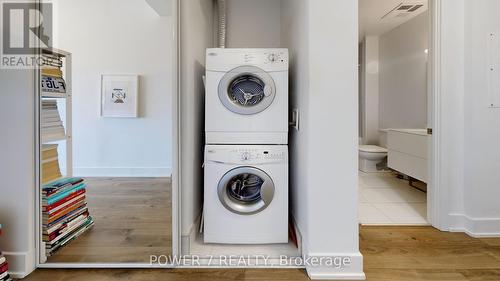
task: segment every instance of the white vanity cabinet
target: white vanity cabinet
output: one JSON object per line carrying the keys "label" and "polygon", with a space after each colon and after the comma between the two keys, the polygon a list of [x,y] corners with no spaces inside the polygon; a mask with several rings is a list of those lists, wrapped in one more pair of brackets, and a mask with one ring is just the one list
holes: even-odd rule
{"label": "white vanity cabinet", "polygon": [[427,183],[428,175],[428,136],[426,130],[418,129],[392,129],[388,131],[387,143],[388,149],[388,166],[392,169]]}

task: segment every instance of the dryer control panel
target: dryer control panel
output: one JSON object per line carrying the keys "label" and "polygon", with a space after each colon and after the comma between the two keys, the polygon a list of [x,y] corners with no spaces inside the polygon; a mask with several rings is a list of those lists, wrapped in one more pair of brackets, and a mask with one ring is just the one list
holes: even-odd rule
{"label": "dryer control panel", "polygon": [[229,71],[240,66],[255,66],[269,72],[280,71],[288,71],[289,63],[289,53],[287,49],[278,48],[270,49],[222,49],[214,48],[212,49],[207,49],[206,56],[206,67],[207,71]]}
{"label": "dryer control panel", "polygon": [[267,55],[264,62],[271,63],[284,63],[287,58],[285,53],[283,51],[280,51],[276,52],[271,52],[264,54]]}
{"label": "dryer control panel", "polygon": [[288,64],[288,52],[281,50],[268,50],[260,53],[254,51],[250,51],[243,53],[243,59],[246,64]]}

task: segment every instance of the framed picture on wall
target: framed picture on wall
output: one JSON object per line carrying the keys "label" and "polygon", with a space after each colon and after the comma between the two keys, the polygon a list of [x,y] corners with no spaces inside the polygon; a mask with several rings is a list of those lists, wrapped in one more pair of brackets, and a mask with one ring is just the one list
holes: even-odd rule
{"label": "framed picture on wall", "polygon": [[135,118],[138,117],[138,107],[139,85],[139,75],[125,75],[103,74],[101,77],[101,117]]}

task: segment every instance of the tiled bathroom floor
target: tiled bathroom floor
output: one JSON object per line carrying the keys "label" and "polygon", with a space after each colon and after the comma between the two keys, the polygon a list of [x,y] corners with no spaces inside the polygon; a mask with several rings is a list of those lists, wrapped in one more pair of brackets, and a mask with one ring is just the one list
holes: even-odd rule
{"label": "tiled bathroom floor", "polygon": [[426,193],[410,187],[408,181],[399,179],[393,174],[388,172],[384,173],[366,173],[359,171],[359,220],[361,224],[368,225],[428,225],[426,207]]}

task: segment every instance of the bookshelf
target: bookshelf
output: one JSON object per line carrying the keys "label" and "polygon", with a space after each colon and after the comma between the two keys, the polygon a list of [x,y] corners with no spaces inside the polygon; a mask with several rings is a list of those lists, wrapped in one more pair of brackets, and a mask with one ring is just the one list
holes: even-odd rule
{"label": "bookshelf", "polygon": [[43,264],[50,265],[50,257],[56,255],[58,251],[67,246],[94,226],[94,221],[88,209],[86,198],[86,183],[84,178],[73,178],[72,125],[72,68],[71,53],[55,49],[43,49],[40,54],[43,63],[38,72],[37,94],[38,108],[37,114],[38,118],[37,127],[39,138],[37,138],[38,148],[36,156],[38,160],[37,170],[38,176],[37,208],[39,213],[37,217],[37,227],[39,234],[37,238],[38,251],[37,260],[37,266]]}
{"label": "bookshelf", "polygon": [[51,93],[49,92],[42,92],[41,94],[42,98],[67,98],[67,96],[65,93],[64,95]]}
{"label": "bookshelf", "polygon": [[[58,159],[61,175],[48,181],[44,181],[42,176],[40,183],[44,185],[61,178],[71,177],[73,173],[72,158],[73,154],[72,147],[72,81],[71,72],[72,66],[71,53],[62,50],[54,49],[42,49],[42,57],[59,58],[63,64],[60,68],[62,74],[62,78],[65,83],[65,91],[55,90],[53,88],[64,88],[59,85],[47,89],[41,86],[39,90],[40,99],[40,150],[43,154],[43,147],[49,145],[57,145]],[[62,126],[56,134],[46,132],[44,125],[44,103],[49,103],[54,101],[57,105],[56,109],[59,113]],[[39,74],[41,83],[44,83],[43,77],[51,77],[52,81],[48,82],[55,84],[57,83],[56,76],[45,75],[42,69]],[[44,176],[43,162],[41,166],[40,174]],[[44,161],[41,157],[41,162]]]}
{"label": "bookshelf", "polygon": [[[38,219],[38,242],[39,248],[38,263],[45,263],[47,259],[46,245],[43,239],[42,223],[43,219],[42,196],[41,191],[43,187],[62,179],[72,177],[73,173],[72,128],[72,58],[71,53],[62,50],[50,48],[52,49],[42,49],[40,54],[44,62],[38,73],[38,98],[39,106],[38,110],[39,122],[38,126],[39,136],[38,147],[39,145],[38,156],[39,192],[37,197],[39,214]],[[47,74],[47,68],[52,68],[52,73]],[[46,58],[51,63],[53,65],[47,65]]]}

